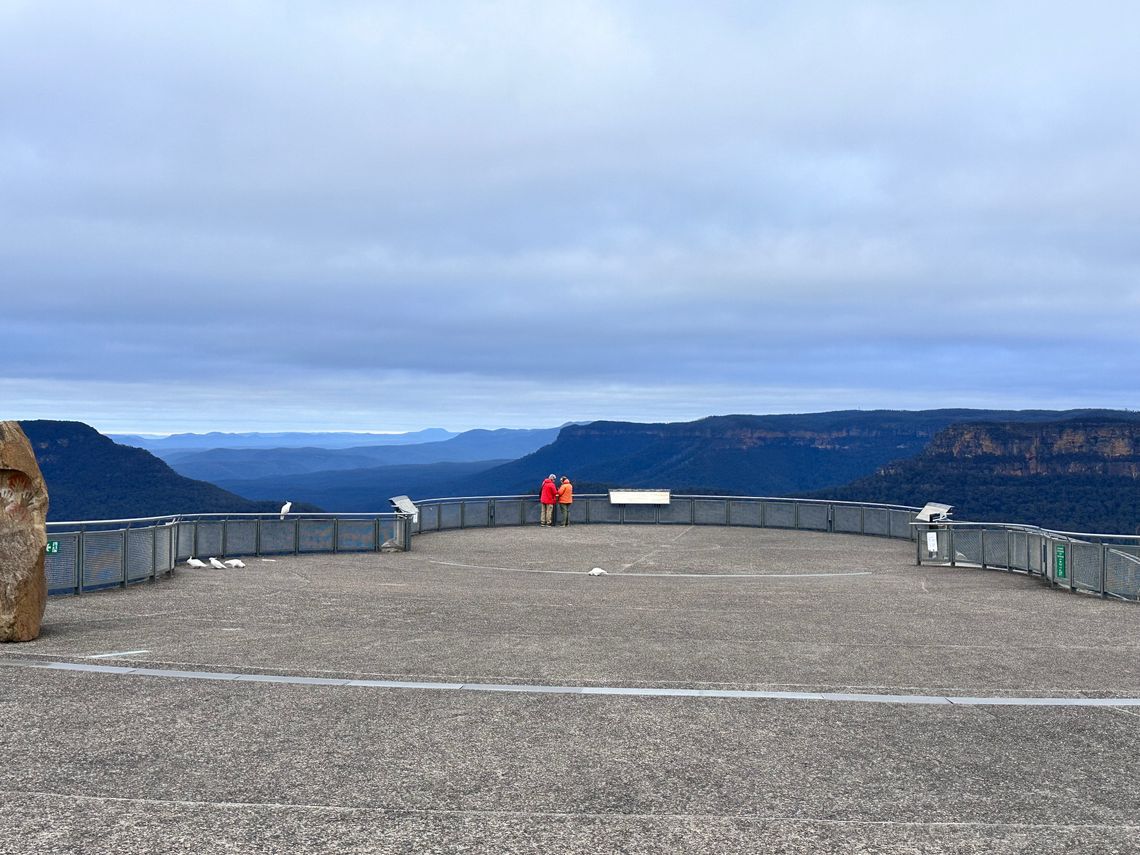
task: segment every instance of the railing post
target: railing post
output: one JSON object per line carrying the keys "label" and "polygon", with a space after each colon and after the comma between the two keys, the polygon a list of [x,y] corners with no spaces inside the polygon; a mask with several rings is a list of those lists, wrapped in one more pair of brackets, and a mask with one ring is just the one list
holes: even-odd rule
{"label": "railing post", "polygon": [[1107,574],[1107,544],[1101,541],[1100,546],[1100,597],[1106,598]]}
{"label": "railing post", "polygon": [[954,567],[956,566],[956,558],[954,540],[954,528],[951,526],[947,526],[947,542],[948,548],[949,566]]}
{"label": "railing post", "polygon": [[121,532],[121,555],[120,560],[121,570],[120,587],[125,589],[127,586],[127,576],[128,572],[127,557],[127,546],[128,542],[127,533],[129,526],[128,522]]}
{"label": "railing post", "polygon": [[979,535],[980,547],[980,561],[982,569],[987,569],[986,550],[986,537],[987,529],[982,528]]}
{"label": "railing post", "polygon": [[339,538],[339,517],[334,517],[332,521],[333,525],[332,537],[333,539],[333,547],[332,551],[334,555],[338,552]]}
{"label": "railing post", "polygon": [[86,526],[81,526],[77,539],[77,546],[75,566],[75,595],[82,595],[83,581],[85,569],[85,542]]}

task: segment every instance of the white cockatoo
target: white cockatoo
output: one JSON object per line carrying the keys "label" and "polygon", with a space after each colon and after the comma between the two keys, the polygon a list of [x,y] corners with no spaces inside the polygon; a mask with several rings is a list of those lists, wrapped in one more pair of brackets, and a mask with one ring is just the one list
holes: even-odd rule
{"label": "white cockatoo", "polygon": [[593,576],[597,576],[608,575],[607,571],[599,567],[595,567],[588,572],[588,575]]}
{"label": "white cockatoo", "polygon": [[199,568],[203,568],[207,566],[207,564],[196,558],[190,557],[187,562],[190,567]]}
{"label": "white cockatoo", "polygon": [[244,562],[239,559],[231,559],[224,562],[224,564],[228,566],[234,568],[243,568],[246,566]]}
{"label": "white cockatoo", "polygon": [[215,557],[210,557],[208,560],[211,567],[218,569],[226,569],[225,565]]}
{"label": "white cockatoo", "polygon": [[292,506],[292,502],[287,500],[282,507],[280,511],[280,519],[283,520],[290,511]]}

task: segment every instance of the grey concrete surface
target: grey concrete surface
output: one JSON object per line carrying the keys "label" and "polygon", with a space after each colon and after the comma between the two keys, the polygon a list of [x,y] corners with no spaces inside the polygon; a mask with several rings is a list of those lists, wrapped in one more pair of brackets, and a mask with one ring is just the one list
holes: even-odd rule
{"label": "grey concrete surface", "polygon": [[[600,686],[703,687],[990,696],[1140,697],[1138,607],[1050,590],[1035,580],[987,571],[913,566],[912,546],[903,542],[839,535],[715,528],[594,526],[454,532],[419,536],[411,554],[284,557],[236,571],[184,570],[154,585],[51,601],[40,641],[0,648],[0,852],[1140,852],[1140,716],[1135,708],[956,707],[691,697],[642,697],[390,689],[109,675],[28,668],[27,663],[66,662],[325,678]],[[594,565],[610,570],[605,578],[584,575]]]}

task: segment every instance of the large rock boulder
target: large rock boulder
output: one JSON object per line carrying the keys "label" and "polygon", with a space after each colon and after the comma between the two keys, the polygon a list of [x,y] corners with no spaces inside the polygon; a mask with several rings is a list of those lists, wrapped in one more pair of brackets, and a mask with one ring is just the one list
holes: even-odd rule
{"label": "large rock boulder", "polygon": [[38,638],[46,603],[47,588],[44,570],[48,500],[47,489],[29,441],[17,421],[0,421],[0,642],[29,641]]}

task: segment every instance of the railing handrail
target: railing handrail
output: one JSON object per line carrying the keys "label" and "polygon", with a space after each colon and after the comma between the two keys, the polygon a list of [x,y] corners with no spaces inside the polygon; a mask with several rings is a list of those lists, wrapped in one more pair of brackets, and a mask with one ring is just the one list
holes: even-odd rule
{"label": "railing handrail", "polygon": [[1140,541],[1140,535],[1114,534],[1107,533],[1077,532],[1051,529],[1029,524],[1002,522],[985,522],[958,520],[944,520],[931,522],[915,521],[910,525],[925,527],[937,526],[959,528],[972,527],[976,528],[1009,529],[1039,533],[1054,536],[1088,539],[1119,539]]}
{"label": "railing handrail", "polygon": [[295,519],[362,517],[399,517],[402,512],[391,510],[383,511],[324,512],[290,512],[283,515],[278,511],[225,513],[221,512],[175,514],[147,517],[98,520],[64,521],[49,521],[45,524],[49,527],[70,526],[96,526],[167,521],[171,524],[183,521],[198,520],[204,518],[220,518],[224,519],[245,518],[262,519],[272,517],[279,517]]}
{"label": "railing handrail", "polygon": [[[920,507],[897,504],[804,498],[782,496],[756,496],[676,493],[672,497],[680,499],[698,499],[785,502],[794,502],[808,504],[837,505],[861,507],[873,507],[905,511],[920,511]],[[510,500],[537,499],[539,493],[526,493],[490,496],[470,496],[436,497],[411,500],[415,504],[503,499]],[[582,498],[605,498],[609,493],[581,493],[575,492],[575,500]]]}

